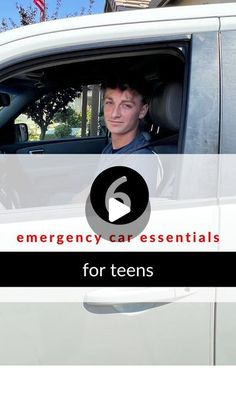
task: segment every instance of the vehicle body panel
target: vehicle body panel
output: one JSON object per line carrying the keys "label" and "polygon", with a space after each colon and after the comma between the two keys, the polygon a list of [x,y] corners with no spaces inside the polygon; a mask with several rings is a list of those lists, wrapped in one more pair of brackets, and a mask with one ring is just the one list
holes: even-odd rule
{"label": "vehicle body panel", "polygon": [[[30,70],[47,69],[58,63],[58,67],[66,61],[71,64],[75,58],[66,54],[86,52],[77,56],[78,62],[92,61],[92,65],[108,55],[116,54],[116,48],[130,48],[127,54],[133,55],[132,49],[143,45],[174,46],[180,50],[189,49],[184,77],[185,100],[180,133],[183,140],[177,152],[185,154],[216,154],[220,152],[235,152],[233,141],[235,119],[227,110],[236,96],[229,93],[235,90],[235,81],[228,82],[236,72],[228,56],[232,54],[235,66],[235,53],[236,5],[232,4],[212,5],[154,9],[142,11],[114,13],[53,21],[14,30],[0,35],[1,54],[0,65],[0,80],[5,81]],[[74,303],[36,303],[24,302],[0,303],[0,340],[5,343],[0,348],[0,364],[150,364],[207,365],[235,362],[235,303],[225,305],[210,301],[202,303],[192,302],[169,303],[136,312],[98,313],[92,313],[86,309],[84,301]],[[215,184],[213,205],[210,196],[202,196],[191,205],[191,193],[195,191],[197,179],[191,179],[191,172],[188,167],[184,176],[179,176],[177,201],[158,203],[153,220],[171,230],[175,231],[176,225],[188,225],[197,228],[198,224],[212,230],[224,229],[224,219],[228,220],[227,206],[223,211],[219,206],[218,195],[218,172],[213,173]],[[36,152],[40,150],[44,153],[92,153],[94,138],[75,140],[72,146],[66,139],[49,143],[4,144],[0,151],[18,154]],[[14,222],[2,226],[5,234],[12,234],[24,220],[22,228],[33,227],[28,223],[35,217],[34,226],[40,228],[58,223],[58,219],[44,223],[40,215],[46,208],[34,208],[29,216],[27,208],[19,210]],[[106,138],[101,136],[98,140],[97,152],[102,150]],[[36,171],[36,180],[39,185],[41,176],[47,179],[48,172],[41,173]],[[5,249],[12,250],[12,237],[5,245]],[[188,169],[190,182],[186,186],[186,173]],[[199,167],[200,173],[208,173],[205,167]],[[67,226],[78,220],[68,218]],[[222,250],[216,243],[211,250]],[[181,211],[181,205],[187,206],[187,210]],[[82,220],[82,228],[86,228],[86,221]],[[103,248],[109,250],[109,242]],[[56,171],[56,176],[60,177],[60,171]],[[123,53],[118,50],[117,57]],[[174,250],[170,245],[168,250]]]}

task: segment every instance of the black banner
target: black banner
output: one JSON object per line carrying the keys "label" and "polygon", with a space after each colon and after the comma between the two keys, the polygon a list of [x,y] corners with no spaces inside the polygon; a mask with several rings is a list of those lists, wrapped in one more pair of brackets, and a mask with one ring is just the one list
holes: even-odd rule
{"label": "black banner", "polygon": [[170,286],[207,287],[216,286],[235,286],[232,282],[233,277],[229,273],[235,266],[235,252],[85,252],[80,253],[74,252],[1,252],[2,272],[0,278],[0,287],[7,287],[30,287],[34,286],[41,287],[54,287],[115,286]]}

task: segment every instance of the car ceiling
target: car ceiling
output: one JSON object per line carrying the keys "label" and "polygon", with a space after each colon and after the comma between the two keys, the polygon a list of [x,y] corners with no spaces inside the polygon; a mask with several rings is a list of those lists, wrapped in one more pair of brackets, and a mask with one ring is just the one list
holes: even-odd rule
{"label": "car ceiling", "polygon": [[164,81],[170,79],[181,79],[183,76],[184,63],[180,55],[171,53],[171,51],[159,51],[148,54],[121,56],[90,59],[72,62],[63,62],[59,65],[51,65],[42,69],[24,71],[9,79],[4,83],[13,88],[41,88],[46,90],[60,87],[95,84],[99,84],[112,74],[115,74],[121,70],[125,70],[134,72],[143,76],[150,82],[160,80]]}

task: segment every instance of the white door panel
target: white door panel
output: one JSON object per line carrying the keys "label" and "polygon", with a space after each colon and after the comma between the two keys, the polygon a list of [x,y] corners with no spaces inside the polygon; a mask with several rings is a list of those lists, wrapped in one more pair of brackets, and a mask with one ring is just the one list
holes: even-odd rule
{"label": "white door panel", "polygon": [[0,341],[5,343],[0,345],[0,364],[183,364],[209,364],[212,362],[213,318],[212,303],[188,303],[173,303],[134,314],[94,314],[89,312],[84,308],[82,303],[0,303]]}

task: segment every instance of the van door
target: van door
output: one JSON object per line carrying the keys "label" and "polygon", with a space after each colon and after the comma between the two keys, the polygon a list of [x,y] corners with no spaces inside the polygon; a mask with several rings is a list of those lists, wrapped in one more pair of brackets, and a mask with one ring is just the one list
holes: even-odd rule
{"label": "van door", "polygon": [[[96,311],[88,310],[88,305],[95,297],[88,292],[85,305],[84,300],[76,302],[48,302],[44,301],[28,302],[18,302],[12,297],[13,289],[0,302],[0,340],[5,344],[0,346],[0,364],[182,364],[212,364],[214,359],[213,347],[214,337],[214,308],[211,302],[193,302],[187,299],[183,302],[172,302],[139,309],[134,305],[129,306],[129,310],[121,305],[116,312],[103,312],[98,303]],[[63,34],[57,29],[56,36],[45,34],[41,37],[47,37],[47,43],[44,47],[49,55],[50,45],[58,49],[60,38],[63,43],[64,50],[79,47],[91,48],[91,33],[98,34],[98,40],[93,39],[93,46],[110,44],[114,47],[122,45],[129,47],[133,45],[139,46],[141,42],[148,44],[185,40],[192,42],[190,59],[188,63],[189,71],[185,77],[186,99],[181,128],[181,140],[180,152],[185,153],[215,153],[218,147],[219,83],[218,74],[217,19],[190,19],[158,22],[158,10],[153,10],[150,22],[142,20],[131,25],[127,23],[110,25],[95,27],[96,33],[91,28],[83,29],[83,37],[79,33],[80,24],[75,31],[63,28]],[[174,211],[179,214],[179,219],[183,221],[182,205],[189,214],[189,220],[200,211],[203,203],[202,198],[193,202],[191,196],[184,194],[186,190],[182,176],[176,180],[179,186],[177,198],[159,205],[155,215],[161,219],[159,212],[169,222],[174,224]],[[205,212],[207,216],[203,222],[212,229],[218,226],[218,208],[212,206]],[[18,41],[16,54],[31,45],[27,55],[33,56],[32,47],[35,41],[29,36],[27,45],[23,49],[18,46],[24,41]],[[13,54],[10,58],[8,47],[3,48],[2,57],[3,62],[9,60],[14,61],[14,46],[11,42]],[[175,295],[177,290],[173,288],[167,288],[167,295]],[[101,289],[100,302],[106,297]],[[139,303],[143,302],[140,294]],[[37,226],[37,219],[33,224]],[[188,184],[191,186],[191,177]],[[160,287],[157,292],[163,291]],[[209,112],[205,114],[206,107]]]}

